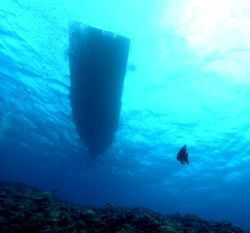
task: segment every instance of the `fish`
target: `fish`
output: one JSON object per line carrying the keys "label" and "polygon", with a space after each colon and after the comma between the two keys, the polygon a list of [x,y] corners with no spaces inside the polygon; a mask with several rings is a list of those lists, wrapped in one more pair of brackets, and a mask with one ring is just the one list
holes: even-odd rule
{"label": "fish", "polygon": [[181,164],[189,164],[189,162],[187,150],[186,145],[184,145],[179,151],[177,155],[177,160],[180,161]]}

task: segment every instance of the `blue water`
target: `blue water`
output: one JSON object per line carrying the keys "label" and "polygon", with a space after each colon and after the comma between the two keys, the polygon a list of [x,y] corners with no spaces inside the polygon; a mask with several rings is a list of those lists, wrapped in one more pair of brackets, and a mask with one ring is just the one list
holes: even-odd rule
{"label": "blue water", "polygon": [[[91,205],[104,206],[107,202],[117,206],[145,206],[164,213],[180,212],[197,214],[204,218],[216,220],[227,220],[246,228],[250,228],[250,130],[249,126],[250,106],[250,44],[249,39],[250,13],[250,3],[244,0],[210,1],[205,2],[188,0],[122,0],[92,1],[64,0],[0,0],[0,176],[2,180],[20,181],[46,190],[57,189],[60,197]],[[131,39],[131,45],[122,101],[122,109],[119,127],[115,140],[109,151],[95,159],[90,157],[78,136],[72,119],[69,95],[68,26],[74,20],[105,30],[120,34]],[[176,154],[183,144],[187,144],[190,157],[190,165],[183,166],[176,159]]]}

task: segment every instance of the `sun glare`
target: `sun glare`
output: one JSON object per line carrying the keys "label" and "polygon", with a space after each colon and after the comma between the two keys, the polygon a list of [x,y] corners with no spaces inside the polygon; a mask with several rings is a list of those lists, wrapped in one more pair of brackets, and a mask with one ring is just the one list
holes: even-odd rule
{"label": "sun glare", "polygon": [[[230,70],[231,77],[237,77],[237,80],[241,82],[250,82],[250,78],[245,75],[250,71],[249,66],[245,66],[247,58],[248,62],[250,58],[250,33],[248,29],[250,26],[250,7],[248,1],[244,0],[227,0],[215,1],[217,0],[205,1],[187,0],[183,4],[175,5],[174,8],[176,13],[174,14],[169,12],[170,7],[163,15],[160,29],[164,31],[172,27],[173,32],[186,40],[189,47],[195,54],[200,59],[213,55],[216,58],[205,68],[214,70],[227,76],[229,71],[225,69],[231,64],[234,68]],[[238,71],[242,71],[240,75],[238,75]],[[168,20],[171,16],[172,20]]]}

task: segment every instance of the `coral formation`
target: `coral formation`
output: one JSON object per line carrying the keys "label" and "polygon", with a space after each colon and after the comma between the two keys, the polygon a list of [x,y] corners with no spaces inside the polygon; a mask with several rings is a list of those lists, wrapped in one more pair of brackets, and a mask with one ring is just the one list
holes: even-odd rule
{"label": "coral formation", "polygon": [[116,208],[109,204],[104,208],[100,208],[88,207],[59,200],[54,194],[47,192],[42,192],[37,189],[21,184],[2,182],[0,184],[0,232],[3,233],[139,233],[143,232],[150,233],[210,233],[218,232],[225,233],[240,233],[245,231],[226,222],[211,222],[203,220],[194,215],[185,215],[175,214],[165,216],[144,208]]}

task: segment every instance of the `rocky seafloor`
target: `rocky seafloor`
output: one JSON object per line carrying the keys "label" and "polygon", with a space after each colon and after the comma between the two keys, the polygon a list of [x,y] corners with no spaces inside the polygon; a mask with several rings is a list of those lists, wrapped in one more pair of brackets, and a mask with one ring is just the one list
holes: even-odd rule
{"label": "rocky seafloor", "polygon": [[201,219],[194,215],[182,215],[178,214],[168,215],[163,215],[147,209],[141,208],[115,208],[110,204],[103,208],[97,208],[84,206],[60,200],[52,193],[39,191],[39,190],[23,184],[0,182],[0,232],[3,233],[140,233],[144,232],[149,233],[210,233],[218,232],[223,233],[240,233],[245,231],[227,222],[212,222]]}

